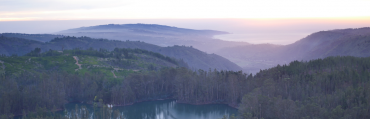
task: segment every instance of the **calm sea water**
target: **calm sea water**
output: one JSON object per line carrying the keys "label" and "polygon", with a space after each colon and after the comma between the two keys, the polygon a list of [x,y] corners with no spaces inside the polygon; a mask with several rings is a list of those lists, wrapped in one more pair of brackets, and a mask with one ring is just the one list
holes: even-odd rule
{"label": "calm sea water", "polygon": [[[152,101],[136,103],[132,105],[128,106],[123,106],[115,107],[111,110],[119,110],[120,113],[124,115],[125,119],[221,119],[224,115],[228,115],[237,114],[237,109],[228,106],[223,104],[216,104],[198,105],[194,105],[178,103],[174,100],[160,100],[158,101]],[[74,103],[69,103],[65,105],[66,111],[61,111],[58,113],[64,114],[64,112],[68,113],[75,109],[76,104],[78,107],[85,106],[89,109],[89,112],[93,112],[93,106],[88,104]]]}

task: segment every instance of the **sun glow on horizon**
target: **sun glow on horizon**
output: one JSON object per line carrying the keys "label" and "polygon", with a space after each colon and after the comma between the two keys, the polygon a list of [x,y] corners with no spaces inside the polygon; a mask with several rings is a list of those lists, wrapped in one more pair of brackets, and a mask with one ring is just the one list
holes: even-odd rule
{"label": "sun glow on horizon", "polygon": [[370,5],[370,0],[257,0],[186,0],[139,0],[135,1],[131,0],[127,0],[122,2],[117,0],[108,0],[104,1],[94,0],[83,0],[78,2],[74,2],[71,0],[55,0],[52,2],[47,2],[44,0],[34,0],[26,2],[19,0],[0,0],[1,3],[0,8],[0,21],[44,20],[80,20],[103,19],[194,19],[217,18],[237,18],[260,19],[298,18],[341,18],[341,19],[370,17],[370,7],[367,6]]}

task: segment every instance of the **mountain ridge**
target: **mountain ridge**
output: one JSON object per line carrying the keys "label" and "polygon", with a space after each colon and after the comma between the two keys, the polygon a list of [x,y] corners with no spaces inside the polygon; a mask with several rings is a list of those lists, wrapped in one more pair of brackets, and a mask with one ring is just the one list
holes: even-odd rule
{"label": "mountain ridge", "polygon": [[133,41],[144,41],[144,42],[164,47],[176,45],[181,45],[192,46],[195,48],[208,53],[215,53],[214,51],[224,47],[238,46],[250,43],[243,42],[225,41],[213,38],[214,35],[228,34],[228,32],[212,30],[197,30],[185,28],[173,27],[164,25],[152,24],[109,24],[107,25],[101,25],[86,27],[75,28],[61,31],[56,33],[62,35],[79,37],[84,36],[95,38],[101,38],[113,40],[119,40],[124,41],[128,40]]}
{"label": "mountain ridge", "polygon": [[227,57],[230,61],[234,62],[240,66],[245,70],[249,70],[252,72],[256,72],[261,69],[265,69],[274,66],[278,64],[285,64],[295,60],[308,60],[328,57],[331,56],[345,56],[366,57],[370,56],[370,27],[365,27],[359,28],[338,29],[325,31],[321,31],[313,33],[291,44],[287,45],[260,44],[248,45],[233,47],[224,48],[216,52],[218,54],[224,57]]}
{"label": "mountain ridge", "polygon": [[[136,41],[124,41],[101,39],[95,39],[87,37],[68,37],[70,36],[60,38],[58,37],[50,41],[45,43],[37,41],[20,38],[10,38],[2,36],[0,40],[1,41],[0,46],[4,49],[0,49],[0,54],[11,55],[15,54],[19,55],[23,55],[27,53],[35,48],[39,47],[44,52],[50,50],[48,49],[61,51],[64,49],[74,49],[76,48],[87,49],[91,48],[99,50],[100,49],[105,49],[111,51],[115,48],[119,48],[142,49],[160,53],[166,56],[173,57],[181,60],[181,59],[188,63],[189,67],[191,68],[207,70],[210,68],[212,69],[225,70],[233,70],[238,71],[242,69],[237,65],[222,57],[215,55],[205,53],[192,47],[180,46],[166,47],[162,47],[142,42]],[[176,55],[180,53],[182,55]]]}

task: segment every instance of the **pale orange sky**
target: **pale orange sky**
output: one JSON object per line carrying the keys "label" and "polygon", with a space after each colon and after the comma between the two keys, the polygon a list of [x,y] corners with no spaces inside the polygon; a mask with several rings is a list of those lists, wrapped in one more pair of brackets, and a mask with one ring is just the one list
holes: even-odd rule
{"label": "pale orange sky", "polygon": [[0,21],[12,21],[19,20],[23,21],[32,20],[78,20],[107,19],[190,19],[213,18],[342,18],[365,17],[370,17],[370,0],[0,0]]}
{"label": "pale orange sky", "polygon": [[174,26],[178,27],[196,29],[205,29],[225,31],[232,33],[233,35],[215,37],[223,40],[240,41],[244,41],[252,43],[290,44],[314,32],[325,30],[366,27],[370,27],[370,0],[103,0],[0,0],[0,33],[5,32],[36,33],[51,33],[67,29],[88,26],[107,24],[117,24],[138,23],[157,24]]}

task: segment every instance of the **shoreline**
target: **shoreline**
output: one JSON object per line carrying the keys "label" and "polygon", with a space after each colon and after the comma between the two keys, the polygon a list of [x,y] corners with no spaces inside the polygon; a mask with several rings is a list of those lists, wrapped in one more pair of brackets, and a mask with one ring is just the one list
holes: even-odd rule
{"label": "shoreline", "polygon": [[200,103],[193,103],[178,101],[175,102],[178,103],[184,104],[197,105],[202,105],[217,104],[221,104],[226,105],[233,108],[238,109],[238,107],[227,103],[216,102],[212,102]]}
{"label": "shoreline", "polygon": [[217,104],[221,104],[226,105],[233,108],[238,109],[238,107],[239,106],[230,104],[226,103],[218,102],[213,102],[197,103],[192,103],[181,101],[176,100],[178,99],[171,98],[167,98],[165,99],[159,99],[151,100],[139,101],[130,103],[123,105],[117,105],[113,104],[114,108],[115,106],[119,107],[128,106],[132,105],[136,103],[146,102],[153,101],[169,100],[175,100],[176,103],[182,104],[197,105],[202,105]]}

